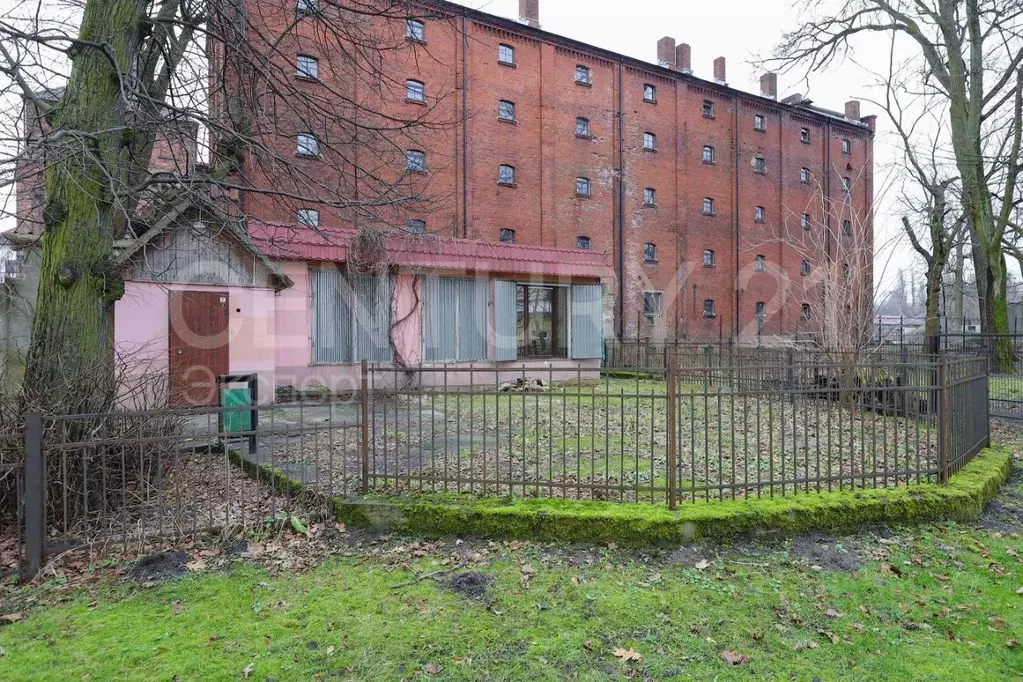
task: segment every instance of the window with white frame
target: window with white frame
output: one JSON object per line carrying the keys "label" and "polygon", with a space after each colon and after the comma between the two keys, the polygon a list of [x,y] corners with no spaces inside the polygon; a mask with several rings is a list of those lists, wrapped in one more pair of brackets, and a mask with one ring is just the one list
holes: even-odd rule
{"label": "window with white frame", "polygon": [[656,199],[656,190],[653,188],[644,188],[644,206],[649,207],[656,207],[657,204]]}
{"label": "window with white frame", "polygon": [[766,272],[766,257],[763,255],[757,255],[755,259],[755,272]]}
{"label": "window with white frame", "polygon": [[661,316],[661,302],[662,296],[661,292],[644,292],[644,316],[648,318],[655,318]]}
{"label": "window with white frame", "polygon": [[703,253],[703,263],[704,267],[710,268],[716,266],[715,253],[713,250],[707,249]]}
{"label": "window with white frame", "polygon": [[352,276],[339,269],[329,268],[314,268],[311,272],[313,337],[312,342],[313,362],[317,364],[349,364],[363,361],[376,362],[388,362],[393,359],[389,338],[392,303],[392,282],[389,275],[373,276]]}
{"label": "window with white frame", "polygon": [[296,13],[300,15],[309,15],[314,14],[319,10],[318,0],[296,0]]}
{"label": "window with white frame", "polygon": [[592,245],[590,237],[586,236],[577,236],[576,249],[586,250],[590,250]]}
{"label": "window with white frame", "polygon": [[413,102],[422,103],[426,101],[425,88],[425,84],[420,81],[412,79],[406,80],[406,99]]}
{"label": "window with white frame", "polygon": [[715,307],[715,303],[713,299],[705,299],[703,303],[703,318],[713,318],[716,316]]}
{"label": "window with white frame", "polygon": [[754,129],[759,132],[763,132],[766,131],[766,120],[764,115],[760,114],[754,114]]}
{"label": "window with white frame", "polygon": [[318,157],[320,154],[319,142],[315,135],[311,133],[301,133],[296,136],[296,155],[306,157]]}
{"label": "window with white frame", "polygon": [[406,38],[420,42],[425,42],[425,26],[424,22],[410,18],[406,22]]}
{"label": "window with white frame", "polygon": [[851,139],[843,139],[841,143],[842,154],[851,154]]}
{"label": "window with white frame", "polygon": [[800,131],[800,139],[802,143],[806,144],[810,144],[810,128],[803,127]]}
{"label": "window with white frame", "polygon": [[644,150],[649,151],[656,151],[657,149],[656,135],[650,132],[645,132],[643,135],[643,146]]}
{"label": "window with white frame", "polygon": [[765,207],[761,206],[755,206],[755,222],[760,223],[766,223],[766,211]]}
{"label": "window with white frame", "polygon": [[713,146],[706,145],[703,148],[702,162],[706,164],[711,164],[715,163],[715,151]]}
{"label": "window with white frame", "polygon": [[296,211],[296,220],[299,225],[310,227],[318,227],[320,223],[320,212],[315,209],[303,208]]}
{"label": "window with white frame", "polygon": [[515,167],[503,164],[499,166],[498,184],[511,186],[515,184]]}
{"label": "window with white frame", "polygon": [[576,179],[576,196],[587,197],[591,196],[591,184],[589,179],[581,177]]}
{"label": "window with white frame", "polygon": [[517,304],[518,357],[522,358],[535,357],[568,357],[569,343],[568,333],[569,305],[567,287],[519,284],[516,288]]}
{"label": "window with white frame", "polygon": [[704,117],[709,118],[714,118],[714,102],[710,100],[704,100],[702,104],[702,113]]}
{"label": "window with white frame", "polygon": [[592,82],[591,77],[591,72],[590,68],[583,65],[577,65],[575,72],[575,83],[582,85],[591,85]]}
{"label": "window with white frame", "polygon": [[300,78],[311,80],[318,80],[318,68],[319,62],[317,58],[308,55],[300,54],[296,58],[296,76]]}
{"label": "window with white frame", "polygon": [[709,197],[703,199],[703,214],[709,216],[715,214],[715,208],[714,199]]}
{"label": "window with white frame", "polygon": [[655,103],[657,100],[657,90],[655,86],[651,84],[645,84],[644,86],[643,93],[644,101],[648,103]]}
{"label": "window with white frame", "polygon": [[801,229],[805,230],[809,230],[811,226],[811,218],[809,214],[805,213],[800,215],[800,225]]}
{"label": "window with white frame", "polygon": [[644,263],[657,263],[656,245],[652,243],[646,243],[644,246]]}
{"label": "window with white frame", "polygon": [[851,192],[851,179],[848,177],[841,177],[841,189],[847,194]]}
{"label": "window with white frame", "polygon": [[424,173],[427,172],[426,153],[419,150],[408,150],[406,153],[406,167],[407,171]]}
{"label": "window with white frame", "polygon": [[754,157],[753,167],[754,172],[761,175],[766,174],[766,159],[762,156],[758,155]]}
{"label": "window with white frame", "polygon": [[590,127],[590,122],[587,118],[577,117],[576,120],[576,135],[579,137],[589,138],[591,136]]}
{"label": "window with white frame", "polygon": [[516,121],[515,109],[515,105],[513,102],[506,100],[499,101],[498,114],[498,119],[505,121]]}
{"label": "window with white frame", "polygon": [[804,184],[809,184],[811,181],[811,174],[809,168],[804,167],[800,169],[800,182]]}
{"label": "window with white frame", "polygon": [[516,65],[515,58],[515,47],[505,44],[500,44],[498,48],[498,62],[503,65],[512,66]]}
{"label": "window with white frame", "polygon": [[515,230],[506,228],[504,228],[499,231],[499,241],[503,243],[515,243]]}

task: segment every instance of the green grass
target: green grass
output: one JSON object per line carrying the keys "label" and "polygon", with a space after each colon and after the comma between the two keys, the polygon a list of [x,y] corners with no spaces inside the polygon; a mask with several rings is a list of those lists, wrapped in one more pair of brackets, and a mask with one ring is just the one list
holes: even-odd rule
{"label": "green grass", "polygon": [[[703,548],[676,562],[666,553],[475,542],[418,545],[426,554],[413,560],[408,538],[390,538],[374,546],[349,540],[344,553],[300,575],[272,575],[261,567],[239,563],[224,572],[186,578],[150,589],[109,580],[68,597],[56,583],[14,594],[19,600],[70,599],[64,603],[30,609],[25,620],[0,628],[0,678],[14,680],[89,679],[159,680],[240,679],[251,664],[249,679],[437,680],[605,680],[635,673],[639,679],[942,679],[1005,680],[1023,676],[1023,649],[1007,647],[1008,639],[1023,640],[1023,564],[1009,552],[1020,552],[1020,536],[967,525],[938,524],[911,529],[885,541],[869,534],[829,541],[830,552],[856,551],[864,559],[855,574],[816,570],[789,543],[762,548]],[[494,581],[484,601],[469,600],[433,579],[398,588],[417,572],[442,571],[456,553]],[[1017,479],[1001,498],[1018,523],[1023,505],[1023,484]],[[723,650],[750,657],[748,663],[732,668],[718,657]],[[624,664],[611,653],[618,647],[638,652],[643,659]],[[704,570],[694,568],[699,557],[712,560]]]}

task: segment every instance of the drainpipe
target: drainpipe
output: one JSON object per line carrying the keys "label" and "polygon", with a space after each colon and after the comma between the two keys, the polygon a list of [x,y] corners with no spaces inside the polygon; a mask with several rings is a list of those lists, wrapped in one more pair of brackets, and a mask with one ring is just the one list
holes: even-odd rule
{"label": "drainpipe", "polygon": [[466,29],[466,20],[464,12],[461,18],[462,50],[462,182],[463,238],[468,238],[468,163],[467,156],[468,146],[467,142],[468,134],[468,78],[467,69],[468,65],[467,50],[468,43]]}
{"label": "drainpipe", "polygon": [[[618,96],[617,107],[618,167],[616,175],[617,227],[616,233],[618,282],[618,333],[619,339],[624,339],[625,313],[624,309],[625,305],[624,297],[625,289],[624,281],[625,277],[624,266],[624,221],[625,217],[624,200],[624,105],[623,84],[623,66],[619,61],[617,73],[617,80]],[[639,334],[637,327],[637,339]]]}
{"label": "drainpipe", "polygon": [[739,172],[740,164],[739,129],[739,110],[740,104],[738,94],[734,98],[733,116],[734,180],[733,234],[734,250],[734,317],[732,337],[737,339],[740,319],[740,267],[739,263],[740,247],[739,241],[740,229],[739,183],[740,176]]}

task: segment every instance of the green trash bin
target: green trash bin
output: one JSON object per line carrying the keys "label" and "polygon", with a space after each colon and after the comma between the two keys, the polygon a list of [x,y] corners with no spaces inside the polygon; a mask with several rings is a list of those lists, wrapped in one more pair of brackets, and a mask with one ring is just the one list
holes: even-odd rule
{"label": "green trash bin", "polygon": [[[252,430],[252,411],[248,409],[240,410],[228,410],[223,411],[222,417],[223,430],[225,434],[246,432]],[[240,407],[250,407],[252,403],[251,399],[250,390],[246,388],[221,388],[220,396],[221,406],[225,408]]]}

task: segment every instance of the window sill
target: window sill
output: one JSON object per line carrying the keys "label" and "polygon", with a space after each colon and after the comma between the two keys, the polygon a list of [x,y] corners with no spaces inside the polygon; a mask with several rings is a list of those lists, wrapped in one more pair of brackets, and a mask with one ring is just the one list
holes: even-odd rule
{"label": "window sill", "polygon": [[716,315],[715,314],[707,315],[709,314],[704,314],[703,317],[705,319],[715,319],[716,317]]}
{"label": "window sill", "polygon": [[517,125],[518,122],[517,119],[513,119],[505,118],[498,116],[497,119],[500,122],[512,125]]}
{"label": "window sill", "polygon": [[297,158],[312,160],[322,160],[322,155],[318,154],[309,154],[297,152],[293,155]]}
{"label": "window sill", "polygon": [[406,172],[408,173],[420,175],[428,175],[428,170],[411,169],[407,169]]}
{"label": "window sill", "polygon": [[422,106],[426,106],[428,104],[423,100],[419,100],[411,98],[406,97],[405,99],[406,103]]}
{"label": "window sill", "polygon": [[576,192],[575,197],[579,199],[592,199],[592,194],[581,194],[577,193]]}
{"label": "window sill", "polygon": [[501,61],[499,60],[497,65],[508,68],[517,69],[517,64],[518,63]]}
{"label": "window sill", "polygon": [[425,39],[421,39],[410,36],[406,36],[406,41],[415,44],[426,45],[427,41]]}
{"label": "window sill", "polygon": [[812,143],[808,140],[801,140],[801,144],[808,145],[809,145]]}
{"label": "window sill", "polygon": [[716,117],[712,114],[703,113],[703,118],[709,119],[710,120],[714,120],[715,118]]}
{"label": "window sill", "polygon": [[654,209],[658,208],[658,204],[652,204],[644,203],[643,207],[649,209]]}
{"label": "window sill", "polygon": [[712,217],[716,216],[716,213],[714,212],[703,212],[702,215],[708,217]]}
{"label": "window sill", "polygon": [[299,81],[313,83],[320,83],[320,79],[318,77],[314,77],[300,74],[296,74],[295,79]]}
{"label": "window sill", "polygon": [[499,182],[497,182],[497,185],[501,187],[513,188],[517,188],[518,187],[517,183]]}
{"label": "window sill", "polygon": [[754,170],[754,174],[760,176],[765,176],[767,175],[766,171],[758,171]]}
{"label": "window sill", "polygon": [[644,147],[643,151],[647,153],[657,153],[658,151],[657,149]]}
{"label": "window sill", "polygon": [[650,99],[644,98],[643,102],[649,104],[654,105],[658,104],[656,99]]}
{"label": "window sill", "polygon": [[588,88],[592,88],[592,84],[593,83],[576,80],[575,84],[579,86]]}
{"label": "window sill", "polygon": [[705,165],[711,166],[715,166],[717,162],[713,161],[709,161],[705,160],[701,162]]}
{"label": "window sill", "polygon": [[644,265],[657,265],[658,261],[656,260],[644,260]]}
{"label": "window sill", "polygon": [[767,221],[764,219],[755,219],[754,222],[756,224],[766,224]]}
{"label": "window sill", "polygon": [[716,268],[716,265],[709,265],[705,264],[702,266],[706,269],[712,269]]}
{"label": "window sill", "polygon": [[585,135],[577,133],[576,134],[575,136],[577,139],[586,140],[588,141],[593,139],[593,135]]}

